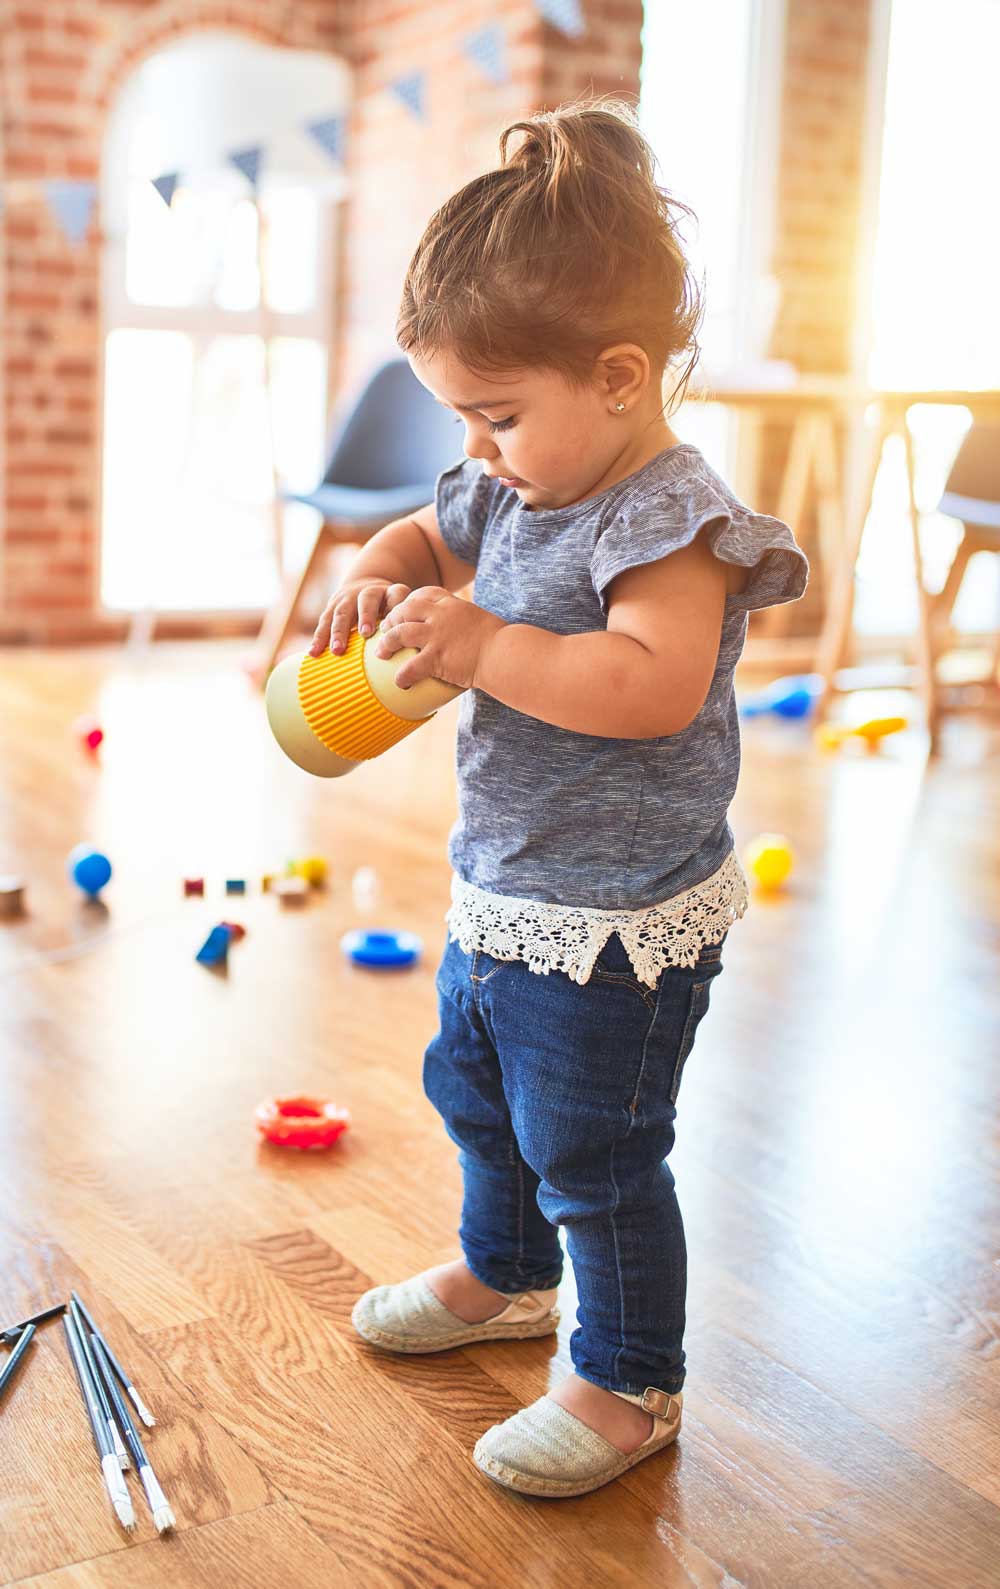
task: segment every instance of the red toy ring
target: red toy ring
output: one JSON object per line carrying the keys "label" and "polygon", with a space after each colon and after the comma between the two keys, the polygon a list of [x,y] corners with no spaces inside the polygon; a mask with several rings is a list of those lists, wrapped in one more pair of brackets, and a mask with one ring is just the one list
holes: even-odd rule
{"label": "red toy ring", "polygon": [[257,1128],[265,1139],[277,1145],[305,1150],[324,1149],[333,1144],[350,1125],[350,1116],[347,1110],[337,1108],[331,1101],[301,1096],[268,1098],[254,1111]]}

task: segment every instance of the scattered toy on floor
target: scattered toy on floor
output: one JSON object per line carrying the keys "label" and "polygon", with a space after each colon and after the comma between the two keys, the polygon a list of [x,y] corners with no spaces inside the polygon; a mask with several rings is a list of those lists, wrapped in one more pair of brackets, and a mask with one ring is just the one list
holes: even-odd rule
{"label": "scattered toy on floor", "polygon": [[96,898],[112,876],[112,866],[106,855],[84,842],[74,847],[67,858],[67,871],[72,881],[90,898]]}
{"label": "scattered toy on floor", "polygon": [[352,897],[355,909],[362,913],[374,910],[380,901],[381,889],[376,869],[370,866],[364,866],[355,871],[351,884]]}
{"label": "scattered toy on floor", "polygon": [[286,876],[274,880],[269,891],[279,898],[283,906],[299,906],[305,903],[311,891],[309,883],[301,876]]}
{"label": "scattered toy on floor", "polygon": [[357,929],[345,934],[341,939],[342,950],[354,963],[370,967],[391,968],[406,966],[414,962],[419,956],[423,947],[420,938],[410,932],[385,930],[369,931]]}
{"label": "scattered toy on floor", "polygon": [[804,718],[812,711],[823,689],[822,675],[808,674],[777,679],[764,691],[743,701],[740,705],[740,716],[747,717],[770,714],[790,719]]}
{"label": "scattered toy on floor", "polygon": [[225,888],[226,895],[245,895],[246,891],[246,883],[244,879],[236,878],[226,879]]}
{"label": "scattered toy on floor", "polygon": [[229,947],[232,935],[228,924],[220,923],[211,929],[204,943],[197,953],[196,960],[206,966],[223,965],[227,963]]}
{"label": "scattered toy on floor", "polygon": [[289,862],[289,874],[304,878],[313,888],[321,888],[326,881],[328,873],[328,864],[325,858],[318,856],[313,856],[302,860]]}
{"label": "scattered toy on floor", "polygon": [[901,716],[870,719],[856,725],[825,723],[818,726],[815,731],[816,743],[824,750],[837,750],[849,738],[857,738],[864,743],[869,753],[877,753],[883,739],[908,727],[908,719]]}
{"label": "scattered toy on floor", "polygon": [[26,884],[23,878],[15,875],[0,875],[0,919],[15,919],[25,914],[26,910],[25,894]]}
{"label": "scattered toy on floor", "polygon": [[205,883],[203,878],[184,878],[184,897],[204,897],[205,891]]}
{"label": "scattered toy on floor", "polygon": [[336,1106],[329,1100],[300,1096],[267,1098],[255,1111],[256,1126],[264,1139],[278,1146],[310,1151],[328,1148],[349,1128],[351,1121],[349,1112]]}
{"label": "scattered toy on floor", "polygon": [[758,886],[764,890],[780,889],[791,872],[795,861],[794,853],[788,840],[783,834],[765,833],[753,839],[744,851],[744,861]]}
{"label": "scattered toy on floor", "polygon": [[85,715],[78,718],[73,725],[73,731],[83,747],[91,752],[95,752],[104,739],[104,732],[94,717],[89,715]]}

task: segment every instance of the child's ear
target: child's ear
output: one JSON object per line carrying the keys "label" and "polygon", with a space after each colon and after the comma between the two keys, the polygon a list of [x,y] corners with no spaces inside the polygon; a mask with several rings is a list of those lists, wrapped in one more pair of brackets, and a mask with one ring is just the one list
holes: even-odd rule
{"label": "child's ear", "polygon": [[606,399],[609,413],[624,412],[616,405],[625,404],[625,412],[637,403],[648,386],[651,372],[648,356],[639,345],[626,343],[609,346],[600,353],[596,362],[599,388],[602,397]]}

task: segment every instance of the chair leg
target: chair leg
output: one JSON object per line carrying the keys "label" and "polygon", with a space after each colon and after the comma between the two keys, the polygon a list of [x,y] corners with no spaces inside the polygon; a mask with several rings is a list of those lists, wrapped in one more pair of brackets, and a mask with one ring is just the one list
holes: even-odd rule
{"label": "chair leg", "polygon": [[338,544],[328,523],[324,522],[319,528],[312,548],[300,574],[294,577],[282,594],[265,615],[258,638],[259,653],[258,664],[259,681],[263,688],[280,655],[294,624],[303,594],[325,554]]}
{"label": "chair leg", "polygon": [[937,753],[940,707],[929,612],[929,598],[924,578],[919,529],[919,512],[915,495],[915,461],[913,435],[907,420],[907,411],[904,405],[899,420],[905,447],[908,501],[918,613],[917,644],[918,677],[924,701],[930,753]]}
{"label": "chair leg", "polygon": [[970,559],[978,548],[978,542],[963,525],[963,536],[958,546],[941,591],[928,597],[928,603],[935,651],[939,657],[944,648],[946,631],[949,626],[954,608]]}

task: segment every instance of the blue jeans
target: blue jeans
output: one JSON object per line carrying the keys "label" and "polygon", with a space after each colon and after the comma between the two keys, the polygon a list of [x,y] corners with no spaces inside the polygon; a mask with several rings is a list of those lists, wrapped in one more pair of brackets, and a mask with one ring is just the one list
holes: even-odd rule
{"label": "blue jeans", "polygon": [[722,944],[706,947],[693,969],[666,967],[654,989],[638,981],[616,934],[601,952],[588,984],[577,984],[564,973],[534,974],[525,963],[504,961],[448,943],[436,977],[441,1026],[425,1052],[423,1086],[460,1150],[464,1189],[460,1236],[465,1262],[479,1280],[502,1293],[554,1287],[562,1276],[562,1252],[556,1227],[564,1225],[579,1296],[578,1322],[569,1344],[576,1373],[604,1388],[640,1394],[649,1386],[676,1394],[685,1379],[684,1333],[687,1262],[684,1228],[667,1159],[673,1145],[678,1090],[698,1025],[708,1007],[711,982],[720,973]]}

